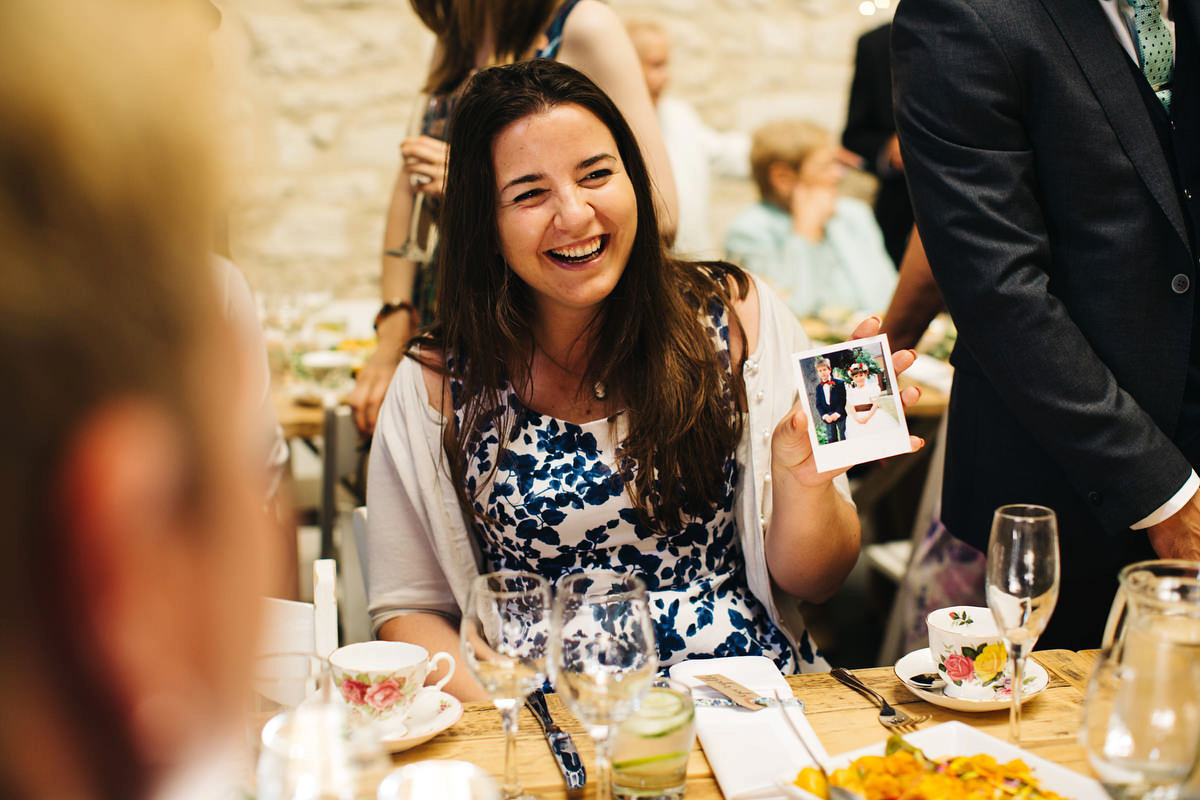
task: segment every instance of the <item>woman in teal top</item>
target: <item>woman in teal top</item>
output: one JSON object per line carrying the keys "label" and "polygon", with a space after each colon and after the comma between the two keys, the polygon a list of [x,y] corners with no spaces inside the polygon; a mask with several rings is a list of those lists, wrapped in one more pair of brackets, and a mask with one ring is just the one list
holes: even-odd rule
{"label": "woman in teal top", "polygon": [[797,316],[812,316],[824,310],[882,312],[888,304],[898,278],[869,205],[837,194],[843,170],[832,135],[817,125],[801,120],[785,120],[766,124],[755,133],[751,153],[752,170],[762,201],[742,211],[729,226],[725,239],[727,257],[770,281]]}

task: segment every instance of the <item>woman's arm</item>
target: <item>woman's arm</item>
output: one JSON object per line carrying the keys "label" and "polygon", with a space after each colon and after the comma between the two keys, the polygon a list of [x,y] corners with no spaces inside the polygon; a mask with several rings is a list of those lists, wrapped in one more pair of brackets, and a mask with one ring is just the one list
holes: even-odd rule
{"label": "woman's arm", "polygon": [[[377,328],[377,347],[364,363],[357,374],[354,389],[346,401],[353,409],[356,426],[367,435],[373,432],[385,393],[415,326],[412,312],[401,309],[382,319]],[[385,223],[381,279],[382,303],[411,302],[417,266],[413,261],[388,254],[402,247],[406,240],[413,206],[412,179],[401,158],[400,168],[394,185]]]}
{"label": "woman's arm", "polygon": [[563,40],[558,60],[587,74],[614,102],[634,132],[657,190],[655,197],[660,230],[669,242],[674,238],[678,206],[675,184],[658,120],[645,83],[640,62],[622,21],[609,6],[597,0],[582,0],[569,15],[563,28]]}
{"label": "woman's arm", "polygon": [[[453,676],[443,689],[463,702],[487,701],[491,699],[465,665],[461,651],[459,632],[448,618],[436,613],[416,612],[392,618],[380,626],[379,639],[413,643],[423,647],[432,655],[440,651],[450,653],[455,658],[456,668]],[[442,677],[440,672],[429,675],[430,682]]]}
{"label": "woman's arm", "polygon": [[437,470],[435,422],[426,427],[430,404],[436,408],[443,400],[440,383],[431,380],[431,371],[412,362],[402,365],[379,417],[378,431],[372,444],[367,481],[368,512],[366,545],[361,554],[365,570],[368,607],[379,639],[413,642],[426,648],[431,654],[442,650],[454,656],[457,669],[446,690],[463,700],[483,699],[482,691],[463,663],[457,629],[460,607],[452,585],[455,575],[461,584],[466,565],[447,559],[444,536],[454,537],[456,530],[439,527],[437,512],[443,511],[441,493],[429,487],[430,470]]}
{"label": "woman's arm", "polygon": [[[775,428],[771,446],[771,475],[773,503],[765,543],[768,566],[773,580],[784,591],[808,601],[819,602],[827,599],[841,584],[857,559],[861,542],[861,531],[856,509],[834,486],[833,479],[847,470],[841,469],[822,473],[817,471],[807,430],[808,421],[802,400],[798,400],[789,413]],[[871,316],[854,331],[852,339],[875,335],[880,319]],[[916,356],[912,350],[893,353],[893,363],[898,374],[908,368]],[[911,386],[900,394],[903,402],[907,406],[919,398],[919,390]],[[914,451],[923,446],[923,440],[913,435],[910,440]]]}

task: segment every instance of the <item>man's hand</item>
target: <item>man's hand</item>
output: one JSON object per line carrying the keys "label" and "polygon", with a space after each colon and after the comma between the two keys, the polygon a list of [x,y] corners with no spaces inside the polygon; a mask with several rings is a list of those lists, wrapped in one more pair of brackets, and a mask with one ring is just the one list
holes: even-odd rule
{"label": "man's hand", "polygon": [[842,415],[838,412],[834,412],[829,415],[830,419],[826,421],[835,422],[840,419]]}
{"label": "man's hand", "polygon": [[1200,560],[1200,492],[1197,492],[1181,510],[1166,520],[1146,530],[1150,543],[1159,557],[1192,560]]}
{"label": "man's hand", "polygon": [[884,146],[884,154],[886,163],[889,168],[896,172],[904,172],[903,160],[897,135],[893,134]]}

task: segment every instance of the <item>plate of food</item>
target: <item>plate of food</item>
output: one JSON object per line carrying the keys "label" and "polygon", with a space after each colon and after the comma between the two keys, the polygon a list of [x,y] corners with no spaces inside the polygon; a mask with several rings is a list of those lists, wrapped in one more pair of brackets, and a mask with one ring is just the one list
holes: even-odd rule
{"label": "plate of food", "polygon": [[[831,781],[858,794],[867,800],[883,800],[897,796],[916,797],[964,798],[969,796],[1022,797],[1031,800],[1108,800],[1108,795],[1097,781],[957,721],[952,721],[902,736],[893,735],[886,741],[836,756],[828,763]],[[819,774],[810,767],[791,777],[787,786],[781,785],[790,797],[811,797],[810,793],[792,787],[801,786],[820,794]]]}
{"label": "plate of food", "polygon": [[[937,680],[921,683],[922,677],[937,676],[937,667],[928,647],[910,653],[900,659],[894,666],[894,672],[908,690],[924,701],[953,710],[971,712],[983,712],[1009,709],[1011,696],[1010,690],[998,686],[991,696],[986,698],[966,698],[949,696],[944,693]],[[1043,691],[1048,686],[1049,676],[1045,669],[1031,658],[1026,660],[1023,682],[1022,704]]]}

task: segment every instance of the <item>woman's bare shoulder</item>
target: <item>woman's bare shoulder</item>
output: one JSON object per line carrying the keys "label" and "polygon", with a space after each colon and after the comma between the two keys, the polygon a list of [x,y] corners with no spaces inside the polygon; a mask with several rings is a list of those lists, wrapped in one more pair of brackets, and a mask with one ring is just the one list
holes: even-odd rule
{"label": "woman's bare shoulder", "polygon": [[598,0],[579,0],[568,16],[563,26],[564,43],[579,43],[584,40],[599,44],[604,36],[610,35],[615,26],[623,30],[623,23],[615,11],[607,4]]}
{"label": "woman's bare shoulder", "polygon": [[732,302],[732,306],[741,323],[740,333],[737,326],[730,326],[731,350],[736,364],[744,355],[755,352],[758,342],[760,311],[759,303],[760,299],[755,280],[750,276],[745,293],[741,291],[734,276],[728,275],[724,277]]}
{"label": "woman's bare shoulder", "polygon": [[414,359],[421,371],[429,405],[440,414],[445,415],[446,409],[453,408],[449,384],[445,379],[444,368],[444,356],[441,351],[429,348],[417,349]]}

